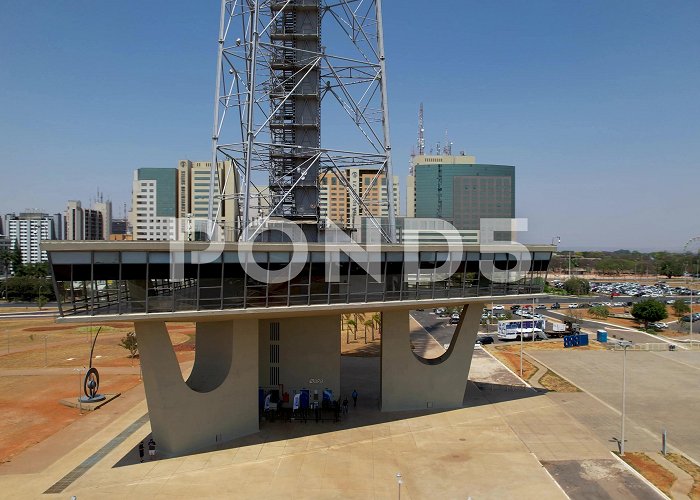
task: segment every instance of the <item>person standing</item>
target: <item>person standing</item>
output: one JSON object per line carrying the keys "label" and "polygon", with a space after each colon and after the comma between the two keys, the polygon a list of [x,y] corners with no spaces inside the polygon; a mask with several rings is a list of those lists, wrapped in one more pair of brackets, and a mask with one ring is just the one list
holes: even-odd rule
{"label": "person standing", "polygon": [[138,449],[140,461],[140,463],[143,463],[144,461],[144,444],[142,440],[139,444]]}
{"label": "person standing", "polygon": [[356,408],[357,404],[358,393],[356,389],[354,389],[351,395],[354,403],[354,408],[355,406]]}
{"label": "person standing", "polygon": [[156,452],[156,443],[153,438],[151,438],[148,443],[148,448],[150,460],[153,460],[155,456]]}
{"label": "person standing", "polygon": [[347,397],[345,397],[342,403],[343,410],[343,414],[348,414],[348,407],[349,403],[348,402]]}

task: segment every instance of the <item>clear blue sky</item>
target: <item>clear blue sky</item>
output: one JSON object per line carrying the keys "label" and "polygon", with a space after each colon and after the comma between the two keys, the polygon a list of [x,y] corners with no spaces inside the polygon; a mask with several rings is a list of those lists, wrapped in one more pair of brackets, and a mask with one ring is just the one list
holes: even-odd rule
{"label": "clear blue sky", "polygon": [[[516,165],[517,215],[531,220],[528,241],[547,241],[559,234],[563,248],[596,248],[679,249],[689,237],[700,235],[700,6],[697,0],[651,1],[453,1],[431,2],[384,0],[384,10],[394,164],[403,181],[416,132],[418,103],[424,102],[428,146],[442,140],[447,128],[456,148],[477,156],[479,162]],[[68,198],[89,201],[98,188],[114,201],[117,216],[130,196],[132,170],[139,167],[175,167],[178,159],[208,160],[219,1],[36,1],[4,0],[0,50],[0,214],[35,206],[50,212],[63,211]]]}

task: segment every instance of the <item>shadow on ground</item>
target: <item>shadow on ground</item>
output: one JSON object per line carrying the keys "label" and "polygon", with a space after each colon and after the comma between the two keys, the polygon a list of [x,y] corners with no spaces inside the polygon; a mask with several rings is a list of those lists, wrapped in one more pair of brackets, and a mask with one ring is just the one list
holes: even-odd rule
{"label": "shadow on ground", "polygon": [[[353,407],[351,400],[348,415],[341,415],[341,420],[337,422],[306,420],[283,421],[277,420],[271,422],[261,419],[259,433],[220,443],[202,449],[192,455],[298,438],[379,424],[452,411],[454,409],[433,409],[393,412],[381,412],[379,406],[379,357],[370,357],[342,356],[341,361],[341,391],[340,398],[347,397],[356,388],[359,394],[357,408]],[[462,408],[470,408],[500,402],[537,396],[541,393],[528,387],[469,381],[465,391]],[[137,444],[113,466],[118,467],[140,463]],[[150,434],[143,437],[144,445],[150,438]],[[159,456],[159,459],[170,458]],[[144,461],[148,461],[147,453]]]}

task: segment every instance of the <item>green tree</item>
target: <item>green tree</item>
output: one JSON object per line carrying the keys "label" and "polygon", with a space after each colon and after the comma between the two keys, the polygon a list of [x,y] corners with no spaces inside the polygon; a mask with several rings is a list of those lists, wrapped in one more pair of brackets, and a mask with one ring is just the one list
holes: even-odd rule
{"label": "green tree", "polygon": [[589,293],[590,289],[590,285],[588,281],[582,278],[572,277],[564,282],[564,288],[569,294],[574,295],[585,295]]}
{"label": "green tree", "polygon": [[672,307],[676,316],[679,317],[689,313],[690,309],[689,305],[685,303],[682,299],[678,299],[673,302]]}
{"label": "green tree", "polygon": [[21,268],[23,263],[23,259],[21,249],[17,240],[15,240],[14,246],[10,256],[10,266],[11,264],[13,274],[20,268]]}
{"label": "green tree", "polygon": [[657,272],[665,276],[670,279],[674,276],[678,276],[682,275],[684,271],[684,267],[683,260],[678,258],[677,256],[667,256],[658,262],[657,267]]}
{"label": "green tree", "polygon": [[129,357],[133,358],[137,355],[138,351],[138,347],[136,335],[134,331],[131,331],[126,334],[126,336],[122,338],[119,345],[129,351]]}
{"label": "green tree", "polygon": [[[381,337],[381,334],[382,317],[381,313],[375,313],[372,317],[373,320],[375,324],[375,328],[378,332]],[[373,330],[373,334],[374,336],[374,332]],[[373,339],[374,341],[374,337],[373,335]]]}
{"label": "green tree", "polygon": [[606,306],[594,306],[589,309],[589,314],[599,319],[604,319],[609,317],[610,313],[610,309]]}
{"label": "green tree", "polygon": [[3,292],[3,296],[7,301],[7,282],[9,275],[10,266],[12,262],[12,252],[6,249],[2,249],[0,252],[0,265],[2,265],[4,275]]}
{"label": "green tree", "polygon": [[374,320],[370,318],[371,319],[366,319],[363,324],[364,324],[365,330],[365,343],[367,342],[366,337],[367,326],[368,327],[370,327],[372,332],[372,341],[374,341],[374,329],[375,323],[374,325]]}
{"label": "green tree", "polygon": [[50,280],[46,278],[40,278],[28,276],[15,276],[8,278],[6,283],[7,289],[7,301],[22,301],[31,302],[36,301],[38,297],[42,296],[47,300],[55,300],[52,284]]}
{"label": "green tree", "polygon": [[357,340],[357,324],[356,320],[352,319],[348,319],[346,323],[350,329],[352,329],[354,336],[354,340]]}
{"label": "green tree", "polygon": [[664,303],[651,298],[649,299],[645,299],[633,305],[631,312],[632,316],[638,320],[644,322],[645,329],[647,329],[649,322],[656,322],[667,318],[668,314]]}
{"label": "green tree", "polygon": [[37,304],[39,310],[42,310],[43,306],[48,302],[48,299],[42,294],[43,295],[39,295],[36,300]]}
{"label": "green tree", "polygon": [[48,263],[32,263],[28,264],[21,265],[15,269],[14,275],[17,276],[29,277],[38,278],[46,278],[49,274]]}

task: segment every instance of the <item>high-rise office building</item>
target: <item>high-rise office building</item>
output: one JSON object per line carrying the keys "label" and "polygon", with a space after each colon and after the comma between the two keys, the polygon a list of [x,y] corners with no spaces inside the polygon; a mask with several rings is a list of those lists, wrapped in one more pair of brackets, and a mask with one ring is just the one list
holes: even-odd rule
{"label": "high-rise office building", "polygon": [[112,235],[125,235],[129,233],[129,223],[128,219],[124,218],[118,219],[112,219],[110,240]]}
{"label": "high-rise office building", "polygon": [[[347,229],[359,228],[359,218],[371,215],[375,217],[388,216],[388,205],[386,183],[386,175],[382,172],[378,175],[378,169],[356,168],[343,169],[344,178],[340,178],[333,172],[328,172],[320,178],[320,205],[319,209],[321,219],[329,219],[342,228]],[[394,211],[397,216],[400,205],[399,193],[400,193],[398,176],[393,176]],[[348,184],[354,192],[361,196],[364,204],[359,203],[344,185]]]}
{"label": "high-rise office building", "polygon": [[99,201],[94,203],[93,209],[96,213],[96,220],[101,223],[101,227],[95,233],[96,235],[100,235],[100,237],[95,239],[109,240],[111,234],[112,218],[112,202],[108,200],[106,201]]}
{"label": "high-rise office building", "polygon": [[84,212],[80,201],[76,200],[69,200],[67,206],[64,216],[65,224],[65,240],[84,240]]}
{"label": "high-rise office building", "polygon": [[83,208],[81,202],[77,200],[69,200],[64,218],[65,222],[65,239],[70,240],[108,240],[111,233],[111,201],[96,202],[93,209]]}
{"label": "high-rise office building", "polygon": [[[177,196],[178,216],[180,220],[179,232],[188,239],[201,239],[201,234],[206,234],[209,211],[209,194],[211,175],[211,162],[195,162],[188,160],[179,160],[178,167]],[[217,219],[219,228],[223,230],[226,241],[235,240],[235,224],[237,217],[237,205],[233,195],[237,190],[237,177],[230,161],[219,162],[215,170],[214,189],[214,197],[224,195],[224,201],[221,205],[221,213],[211,215]],[[228,179],[225,186],[219,187],[219,179]],[[234,175],[226,176],[227,171],[234,172]],[[219,204],[214,202],[214,211]]]}
{"label": "high-rise office building", "polygon": [[26,211],[17,215],[13,213],[5,216],[5,225],[7,229],[7,237],[10,241],[10,245],[14,248],[15,243],[19,245],[22,255],[22,262],[26,264],[47,262],[47,253],[40,249],[41,241],[57,239],[62,234],[63,218],[62,214],[49,215],[45,213],[33,211]]}
{"label": "high-rise office building", "polygon": [[420,155],[413,158],[407,195],[410,200],[407,204],[409,217],[445,219],[460,230],[479,230],[481,218],[515,218],[515,166],[478,164],[473,156],[434,156]]}
{"label": "high-rise office building", "polygon": [[177,180],[178,168],[141,168],[134,171],[132,187],[132,207],[130,215],[134,240],[175,240],[177,235],[176,218],[178,214],[177,199]]}

